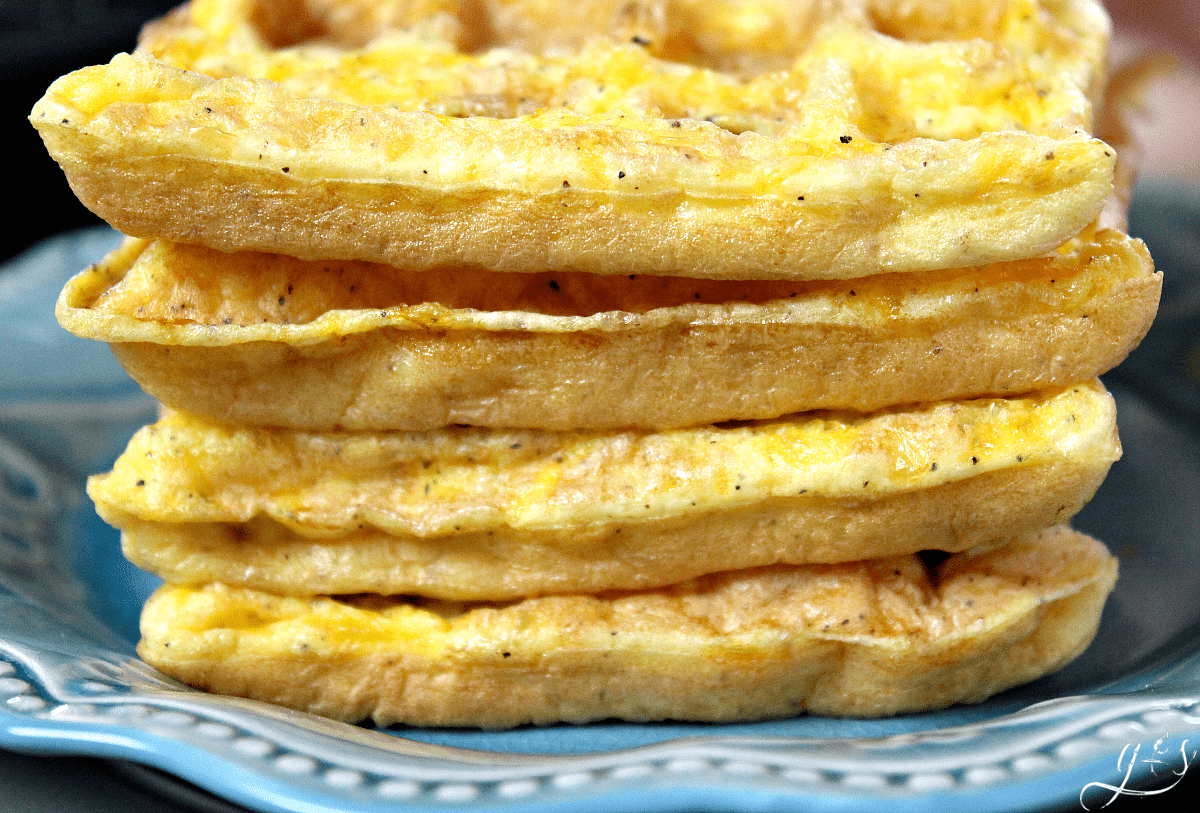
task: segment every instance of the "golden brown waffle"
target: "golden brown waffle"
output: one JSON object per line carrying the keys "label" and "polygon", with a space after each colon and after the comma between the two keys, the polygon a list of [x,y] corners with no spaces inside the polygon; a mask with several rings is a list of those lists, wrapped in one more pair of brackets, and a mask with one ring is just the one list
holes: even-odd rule
{"label": "golden brown waffle", "polygon": [[[51,88],[30,117],[83,200],[126,234],[319,259],[361,259],[421,270],[462,264],[500,271],[574,271],[767,279],[844,278],[1021,259],[1051,251],[1094,219],[1113,187],[1113,149],[1092,136],[1092,106],[1103,88],[1108,22],[1098,3],[1083,0],[922,3],[717,2],[604,3],[548,2],[395,3],[198,1],[147,33],[140,52],[64,77]],[[559,37],[560,21],[597,20],[594,30],[567,23]]]}
{"label": "golden brown waffle", "polygon": [[1092,377],[1119,362],[1146,331],[1161,289],[1143,245],[1116,230],[1130,176],[1097,122],[1121,119],[1123,94],[1105,100],[1108,22],[1098,0],[196,0],[146,29],[137,52],[59,79],[30,116],[81,199],[133,239],[67,285],[57,309],[64,326],[108,343],[145,388],[176,410],[137,434],[111,472],[88,482],[100,515],[121,530],[128,558],[169,582],[144,608],[141,653],[147,662],[192,685],[348,720],[493,727],[602,719],[754,720],[803,712],[872,717],[975,701],[1063,666],[1091,640],[1117,568],[1101,544],[1065,528],[1120,454],[1112,399]]}
{"label": "golden brown waffle", "polygon": [[1093,494],[1119,453],[1113,400],[1094,382],[1023,398],[952,402],[858,416],[816,413],[773,421],[657,432],[542,432],[457,428],[425,433],[310,433],[222,426],[175,414],[137,433],[110,473],[93,477],[88,490],[102,516],[125,533],[126,554],[137,564],[177,582],[221,581],[295,595],[364,592],[494,600],[538,594],[666,585],[701,574],[765,564],[849,561],[935,549],[954,551],[990,545],[1069,520]]}
{"label": "golden brown waffle", "polygon": [[278,255],[222,252],[177,244],[128,244],[69,283],[59,303],[59,321],[78,335],[110,342],[117,357],[142,386],[171,407],[238,423],[311,429],[428,430],[452,424],[565,429],[689,426],[738,419],[758,419],[822,408],[873,410],[891,405],[1012,394],[1091,379],[1120,362],[1150,327],[1162,282],[1142,244],[1110,229],[1073,242],[1052,257],[923,275],[918,286],[909,275],[881,275],[852,281],[753,282],[549,273],[512,275],[458,268],[424,275],[366,263],[302,261]]}
{"label": "golden brown waffle", "polygon": [[1104,601],[1116,577],[1116,562],[1099,543],[1062,527],[1019,539],[986,555],[955,554],[930,573],[917,555],[841,565],[771,568],[713,575],[667,589],[634,593],[544,597],[503,605],[478,605],[372,597],[297,599],[220,586],[164,588],[149,601],[142,621],[141,657],[166,673],[211,691],[255,698],[344,720],[496,728],[529,723],[582,722],[613,717],[628,719],[751,720],[809,712],[853,716],[881,716],[974,701],[1057,669],[1080,653],[1095,634]]}

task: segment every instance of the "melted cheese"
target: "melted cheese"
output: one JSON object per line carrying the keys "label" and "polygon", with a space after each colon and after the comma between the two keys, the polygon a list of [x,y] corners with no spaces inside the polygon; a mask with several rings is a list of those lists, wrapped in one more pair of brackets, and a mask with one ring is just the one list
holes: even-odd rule
{"label": "melted cheese", "polygon": [[665,431],[554,432],[455,428],[426,433],[316,433],[223,426],[176,413],[137,433],[110,473],[92,478],[88,493],[99,503],[142,518],[173,522],[241,522],[261,514],[312,535],[367,526],[419,536],[451,535],[497,528],[565,528],[593,523],[693,515],[794,495],[864,498],[928,488],[985,473],[1068,459],[1112,461],[1119,453],[1112,400],[1095,382],[1028,397],[947,403],[862,416],[805,415],[779,420]]}

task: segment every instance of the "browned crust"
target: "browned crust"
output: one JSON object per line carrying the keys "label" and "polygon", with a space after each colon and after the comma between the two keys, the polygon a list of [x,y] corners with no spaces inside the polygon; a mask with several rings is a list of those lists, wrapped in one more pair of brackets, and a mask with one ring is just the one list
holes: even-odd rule
{"label": "browned crust", "polygon": [[[320,80],[306,72],[321,60],[309,54],[277,73],[252,57],[281,55],[252,19],[213,19],[214,7],[195,8],[194,20],[177,15],[150,32],[142,52],[61,78],[30,117],[82,201],[126,234],[237,250],[275,251],[303,258],[363,259],[420,270],[453,263],[511,272],[576,271],[738,279],[846,279],[887,271],[917,271],[1023,258],[1049,252],[1095,220],[1112,188],[1116,158],[1111,147],[1090,136],[1091,101],[1102,83],[1107,22],[1098,3],[1074,2],[1033,15],[1005,5],[1006,24],[975,31],[981,49],[1007,55],[989,62],[1012,84],[1007,113],[955,124],[980,99],[956,85],[982,73],[969,56],[945,57],[935,44],[953,48],[963,34],[952,13],[922,22],[901,12],[895,38],[874,33],[870,15],[856,15],[854,44],[838,40],[838,26],[815,27],[849,54],[872,53],[882,62],[912,59],[926,42],[921,70],[945,73],[946,94],[894,111],[904,95],[871,60],[851,66],[870,87],[858,87],[825,57],[761,75],[764,87],[652,57],[626,39],[577,53],[571,70],[612,87],[631,80],[630,98],[594,104],[538,94],[549,57],[532,54],[533,67],[508,59],[498,86],[493,67],[475,66],[461,84],[448,64],[423,76],[423,60],[413,58],[381,71],[413,76],[430,98],[394,88],[382,97],[357,88],[373,78],[355,57],[389,50],[386,41],[322,40],[347,59]],[[737,27],[728,8],[710,13],[716,26]],[[704,89],[674,101],[673,91],[692,86],[681,69]],[[652,80],[666,95],[641,98]],[[262,70],[279,83],[246,77]],[[426,43],[433,54],[454,45]]]}
{"label": "browned crust", "polygon": [[[1020,169],[960,202],[927,209],[900,200],[899,190],[867,200],[847,199],[816,206],[763,198],[671,220],[658,213],[708,207],[680,192],[632,206],[617,206],[612,194],[576,190],[558,193],[492,192],[472,195],[469,206],[448,207],[445,190],[423,190],[400,183],[364,183],[332,178],[302,181],[271,168],[242,167],[198,157],[165,154],[127,155],[107,151],[72,155],[52,139],[47,143],[79,200],[124,234],[205,245],[225,251],[246,250],[284,253],[301,258],[363,260],[427,271],[449,262],[507,272],[539,272],[548,268],[600,274],[630,273],[724,279],[831,279],[863,276],[881,271],[910,272],[1019,259],[1050,251],[1082,229],[1098,214],[1111,186],[1112,161],[1101,142],[1067,143],[1029,137],[1030,144],[1007,148],[1015,155],[987,157],[987,164],[1011,161]],[[1054,150],[1078,163],[1060,175],[1019,176],[1045,169],[1034,159]],[[931,148],[905,161],[931,164],[949,159]],[[1048,188],[1037,200],[1017,191],[1030,186]]]}
{"label": "browned crust", "polygon": [[922,550],[959,551],[994,547],[1011,538],[1068,521],[1090,500],[1108,472],[1109,460],[1069,461],[992,472],[929,488],[871,499],[791,497],[768,499],[751,506],[648,521],[597,523],[565,529],[533,530],[508,527],[432,538],[367,529],[329,538],[309,539],[267,518],[244,523],[170,523],[141,519],[102,503],[98,506],[105,519],[122,530],[124,553],[134,564],[173,583],[196,584],[215,582],[295,596],[350,593],[415,594],[453,600],[506,600],[553,593],[653,588],[712,573],[778,563],[797,564],[846,562],[907,554]]}
{"label": "browned crust", "polygon": [[361,265],[346,269],[259,254],[226,255],[177,245],[129,243],[67,284],[58,306],[59,320],[76,334],[111,342],[117,358],[150,394],[174,408],[235,423],[308,429],[427,430],[453,424],[556,429],[669,428],[833,408],[869,411],[894,404],[1007,395],[1089,379],[1117,365],[1144,336],[1157,308],[1162,283],[1142,243],[1105,229],[1058,257],[934,275],[920,288],[896,274],[843,283],[737,283],[641,277],[632,280],[545,273],[514,285],[512,275],[482,274],[483,283],[460,269],[425,275]]}
{"label": "browned crust", "polygon": [[[383,644],[325,644],[322,635],[259,647],[241,638],[239,623],[224,631],[206,626],[210,595],[217,596],[217,625],[223,621],[222,587],[210,588],[194,608],[177,602],[169,589],[147,605],[140,654],[154,666],[201,689],[257,699],[350,721],[371,717],[376,723],[501,728],[527,723],[581,722],[612,717],[634,720],[682,719],[714,721],[753,720],[808,712],[850,716],[883,716],[976,701],[1059,668],[1079,654],[1095,634],[1104,600],[1115,581],[1116,565],[1099,544],[1061,528],[979,557],[952,556],[935,584],[924,586],[912,560],[884,560],[805,574],[784,569],[728,574],[659,594],[605,597],[555,596],[448,618],[449,632],[431,631],[429,641],[450,646],[437,655],[402,637]],[[235,592],[238,618],[247,610],[275,619],[276,598]],[[805,604],[811,589],[828,595],[829,603],[818,609]]]}
{"label": "browned crust", "polygon": [[667,428],[741,419],[769,418],[821,408],[846,408],[865,412],[896,404],[1007,395],[1089,379],[1118,365],[1146,334],[1157,307],[1162,277],[1151,275],[1123,281],[1072,312],[1015,314],[1009,319],[977,319],[946,325],[931,333],[887,334],[852,326],[788,324],[675,325],[644,331],[555,333],[378,329],[301,347],[269,341],[229,347],[166,346],[147,343],[115,343],[112,350],[125,369],[151,394],[172,407],[236,423],[300,428],[393,429],[421,431],[453,424],[554,429],[644,427]]}

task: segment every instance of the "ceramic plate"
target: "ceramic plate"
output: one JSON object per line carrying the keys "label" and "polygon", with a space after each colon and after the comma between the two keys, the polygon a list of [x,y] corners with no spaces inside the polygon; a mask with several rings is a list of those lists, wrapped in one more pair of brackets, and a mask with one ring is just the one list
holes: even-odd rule
{"label": "ceramic plate", "polygon": [[156,581],[123,562],[116,534],[96,519],[81,491],[86,474],[105,469],[137,426],[153,418],[153,405],[124,377],[101,345],[74,340],[53,325],[52,302],[66,277],[101,256],[117,237],[104,229],[70,234],[37,248],[0,271],[0,320],[11,340],[0,356],[0,746],[21,751],[121,758],[165,772],[256,811],[564,811],[876,811],[885,801],[891,811],[1015,811],[1059,805],[1096,809],[1138,782],[1167,786],[1184,774],[1200,748],[1200,580],[1190,576],[1200,558],[1200,273],[1200,189],[1143,186],[1135,203],[1133,228],[1146,237],[1168,277],[1160,320],[1142,347],[1107,383],[1117,397],[1125,456],[1075,525],[1105,540],[1121,558],[1121,577],[1095,644],[1064,671],[978,705],[881,721],[851,721],[812,717],[752,725],[602,724],[489,733],[352,727],[264,705],[198,693],[159,675],[134,655],[137,613]]}

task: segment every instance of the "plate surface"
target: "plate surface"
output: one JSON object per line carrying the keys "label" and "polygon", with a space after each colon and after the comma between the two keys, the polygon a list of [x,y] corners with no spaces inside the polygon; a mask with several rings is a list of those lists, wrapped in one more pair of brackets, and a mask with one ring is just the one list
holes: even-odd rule
{"label": "plate surface", "polygon": [[137,426],[153,419],[153,405],[121,372],[102,345],[75,340],[53,324],[53,302],[64,279],[100,256],[118,238],[106,229],[74,233],[46,243],[0,270],[0,318],[13,340],[0,358],[0,746],[19,751],[123,758],[164,771],[234,802],[259,811],[467,810],[478,811],[875,811],[884,800],[893,810],[1017,811],[1057,805],[1099,809],[1121,788],[1185,773],[1200,749],[1200,580],[1190,577],[1200,559],[1200,270],[1200,188],[1144,186],[1138,190],[1130,228],[1145,237],[1167,277],[1160,319],[1142,347],[1107,382],[1117,398],[1125,456],[1075,525],[1105,540],[1121,560],[1121,576],[1094,645],[1066,670],[978,705],[880,721],[851,721],[812,717],[752,725],[604,724],[487,733],[351,727],[264,705],[195,692],[157,674],[134,655],[139,607],[157,582],[121,559],[117,534],[97,520],[81,490],[86,474],[105,469]]}

